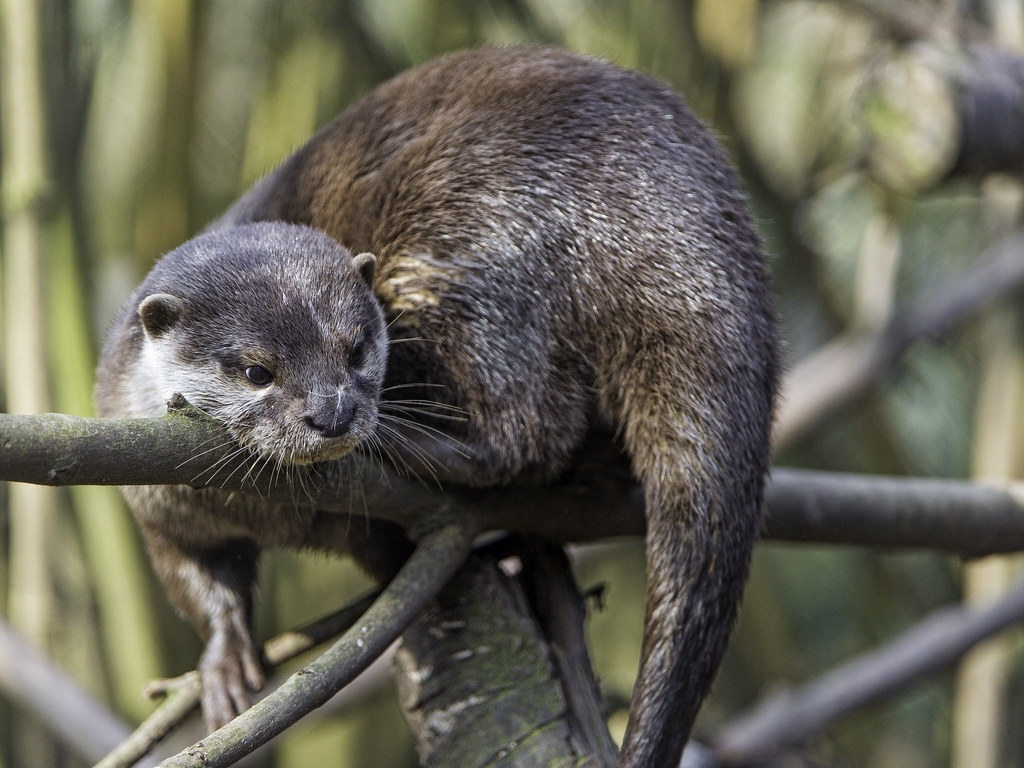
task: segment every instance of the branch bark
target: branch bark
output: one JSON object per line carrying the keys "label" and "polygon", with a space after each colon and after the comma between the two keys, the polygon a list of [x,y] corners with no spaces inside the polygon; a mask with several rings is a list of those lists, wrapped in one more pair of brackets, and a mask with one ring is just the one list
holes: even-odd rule
{"label": "branch bark", "polygon": [[597,762],[574,737],[569,708],[549,645],[518,581],[503,574],[492,555],[476,555],[457,579],[453,580],[404,635],[394,663],[400,703],[416,737],[422,766],[587,765],[602,768],[610,763]]}
{"label": "branch bark", "polygon": [[595,678],[585,639],[584,627],[586,607],[563,547],[532,539],[525,544],[521,558],[523,566],[520,578],[550,648],[550,655],[565,696],[570,736],[577,754],[589,756],[595,768],[614,768],[618,763],[618,750],[608,731],[604,710],[604,701]]}

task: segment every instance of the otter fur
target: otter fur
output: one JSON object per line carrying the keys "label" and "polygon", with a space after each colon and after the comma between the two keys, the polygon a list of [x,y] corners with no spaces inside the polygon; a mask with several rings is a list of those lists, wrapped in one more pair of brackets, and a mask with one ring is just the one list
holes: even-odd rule
{"label": "otter fur", "polygon": [[[97,403],[103,416],[158,415],[175,391],[224,422],[240,443],[268,463],[287,467],[366,449],[445,484],[488,486],[558,478],[591,427],[612,426],[645,493],[648,587],[642,655],[620,762],[624,766],[675,766],[723,654],[759,531],[777,377],[777,327],[766,263],[734,174],[714,139],[670,89],[646,76],[566,51],[534,48],[479,50],[442,57],[384,83],[339,116],[242,197],[209,231],[165,257],[136,292],[108,337],[99,368]],[[222,499],[215,490],[146,487],[125,490],[171,598],[207,640],[201,666],[207,720],[214,726],[232,717],[263,682],[248,623],[256,558],[263,546],[297,546],[349,552],[380,577],[392,570],[405,544],[384,525],[360,533],[310,512],[304,520],[285,520],[256,500]],[[400,401],[432,404],[404,420],[385,417]]]}

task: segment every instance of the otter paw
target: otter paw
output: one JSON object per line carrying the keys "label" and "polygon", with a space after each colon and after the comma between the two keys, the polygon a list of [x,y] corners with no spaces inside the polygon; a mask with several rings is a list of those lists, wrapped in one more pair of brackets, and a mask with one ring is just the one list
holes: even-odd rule
{"label": "otter paw", "polygon": [[264,673],[249,632],[220,632],[212,636],[200,660],[199,669],[202,687],[202,707],[205,724],[211,732],[226,724],[250,706],[252,693],[262,690],[264,682]]}

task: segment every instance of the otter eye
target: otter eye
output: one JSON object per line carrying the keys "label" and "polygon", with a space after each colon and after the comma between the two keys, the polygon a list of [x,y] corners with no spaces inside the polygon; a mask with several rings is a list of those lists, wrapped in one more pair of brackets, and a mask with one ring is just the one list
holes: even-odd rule
{"label": "otter eye", "polygon": [[354,343],[349,352],[348,358],[348,362],[351,367],[359,367],[363,361],[365,356],[365,343],[361,340]]}
{"label": "otter eye", "polygon": [[254,385],[262,387],[268,385],[273,381],[273,377],[269,370],[260,365],[255,365],[245,368],[245,375],[249,382]]}

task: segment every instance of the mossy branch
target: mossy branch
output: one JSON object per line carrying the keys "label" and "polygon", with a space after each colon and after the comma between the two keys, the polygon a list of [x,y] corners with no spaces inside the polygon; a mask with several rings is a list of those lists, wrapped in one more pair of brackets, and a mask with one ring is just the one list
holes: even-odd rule
{"label": "mossy branch", "polygon": [[[511,552],[522,564],[517,576],[508,576],[498,565],[499,553],[485,552],[475,556],[406,633],[396,655],[394,670],[401,705],[417,739],[417,747],[423,767],[521,765],[612,767],[617,764],[617,754],[598,704],[600,697],[583,641],[582,610],[557,619],[574,625],[573,649],[583,654],[566,660],[546,627],[528,586],[539,552],[524,554],[514,546]],[[594,707],[591,735],[582,726],[573,700],[584,687]],[[571,576],[566,569],[543,584],[558,593],[566,584],[582,602]]]}
{"label": "mossy branch", "polygon": [[[584,542],[644,533],[642,498],[624,459],[612,441],[598,435],[582,449],[572,470],[556,484],[540,487],[505,487],[494,490],[438,489],[358,453],[345,458],[345,466],[323,465],[299,500],[288,485],[272,485],[269,478],[248,473],[241,459],[229,459],[235,447],[218,423],[178,402],[167,416],[157,419],[90,419],[51,414],[28,416],[0,414],[0,480],[52,485],[89,484],[165,484],[208,485],[211,477],[222,487],[348,514],[350,498],[360,498],[360,513],[394,521],[414,533],[456,514],[470,517],[481,530],[507,530],[561,542]],[[767,538],[787,541],[852,544],[890,548],[928,548],[971,557],[1024,550],[1024,504],[1019,490],[961,481],[867,476],[776,468],[767,491]]]}

